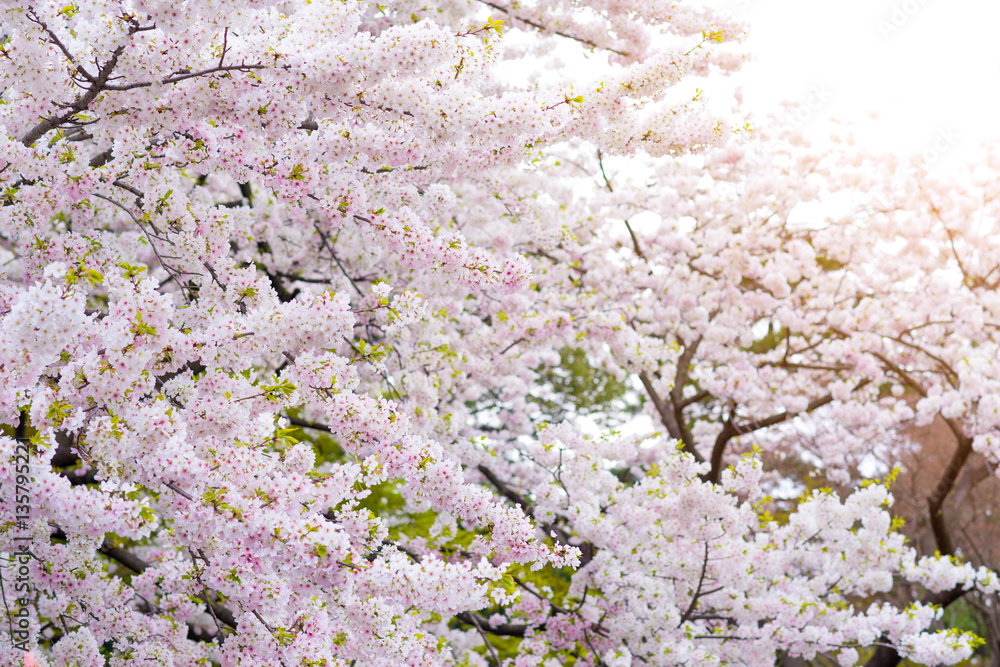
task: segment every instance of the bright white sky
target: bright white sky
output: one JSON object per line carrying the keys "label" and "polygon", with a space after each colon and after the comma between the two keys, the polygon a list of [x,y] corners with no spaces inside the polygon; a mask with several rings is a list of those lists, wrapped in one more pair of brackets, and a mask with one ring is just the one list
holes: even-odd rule
{"label": "bright white sky", "polygon": [[[781,100],[812,104],[816,109],[800,126],[806,137],[820,139],[829,133],[829,118],[859,123],[858,142],[874,151],[890,151],[904,157],[927,151],[928,157],[950,143],[931,168],[936,172],[951,171],[973,158],[977,147],[985,140],[1000,139],[1000,41],[992,36],[1000,21],[1000,2],[990,0],[709,0],[712,5],[750,22],[749,48],[756,61],[735,76],[743,85],[746,108],[760,117],[770,112],[785,113],[780,106]],[[827,100],[809,96],[816,90]],[[869,112],[877,112],[878,119],[869,119]]]}
{"label": "bright white sky", "polygon": [[[745,110],[753,112],[759,125],[769,113],[792,119],[780,102],[813,103],[818,107],[798,128],[819,144],[831,133],[830,118],[857,123],[856,141],[873,152],[891,152],[906,158],[926,152],[929,158],[938,153],[935,143],[946,148],[929,168],[938,175],[946,176],[974,158],[980,143],[1000,140],[1000,40],[992,36],[1000,22],[1000,3],[996,0],[705,0],[710,5],[751,23],[747,46],[755,61],[730,78],[743,88]],[[729,109],[728,87],[715,82],[700,84],[723,113]],[[645,415],[620,428],[626,434],[652,431],[656,425]],[[819,104],[812,91],[820,91],[827,100]]]}

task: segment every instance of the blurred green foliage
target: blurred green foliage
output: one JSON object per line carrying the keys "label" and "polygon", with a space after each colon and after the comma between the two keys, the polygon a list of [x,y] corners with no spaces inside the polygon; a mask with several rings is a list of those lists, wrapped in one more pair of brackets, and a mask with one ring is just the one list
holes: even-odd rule
{"label": "blurred green foliage", "polygon": [[560,350],[560,363],[556,366],[542,366],[536,369],[542,384],[550,390],[551,395],[543,397],[532,395],[531,399],[549,422],[557,422],[579,415],[589,416],[601,425],[608,426],[622,423],[639,412],[642,406],[642,395],[627,384],[617,379],[611,374],[592,366],[585,350],[573,347],[565,347]]}

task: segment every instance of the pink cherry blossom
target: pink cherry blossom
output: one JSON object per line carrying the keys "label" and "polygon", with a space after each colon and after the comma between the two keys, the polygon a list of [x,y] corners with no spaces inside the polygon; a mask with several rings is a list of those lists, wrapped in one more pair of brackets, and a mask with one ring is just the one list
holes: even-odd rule
{"label": "pink cherry blossom", "polygon": [[[791,137],[749,136],[739,110],[724,116],[677,92],[700,76],[736,73],[744,60],[743,26],[694,2],[363,3],[274,1],[24,3],[4,0],[0,54],[0,416],[0,546],[30,585],[15,602],[30,639],[2,648],[4,660],[27,664],[320,665],[595,665],[773,664],[778,656],[829,656],[849,665],[868,647],[926,664],[960,662],[976,647],[972,633],[936,631],[940,604],[1000,590],[995,571],[973,559],[945,520],[957,475],[943,475],[927,506],[933,551],[908,544],[895,516],[888,468],[918,447],[902,431],[913,423],[945,423],[954,437],[956,472],[974,455],[995,470],[1000,440],[995,237],[969,220],[995,215],[996,154],[961,184],[938,183],[920,171],[898,180],[887,160],[850,150],[821,155]],[[585,401],[568,390],[567,350],[582,353],[590,383],[622,386],[621,395]],[[801,223],[797,207],[824,206],[833,191],[852,208]],[[927,593],[906,607],[893,597],[904,583]],[[645,400],[624,429],[626,397]]]}

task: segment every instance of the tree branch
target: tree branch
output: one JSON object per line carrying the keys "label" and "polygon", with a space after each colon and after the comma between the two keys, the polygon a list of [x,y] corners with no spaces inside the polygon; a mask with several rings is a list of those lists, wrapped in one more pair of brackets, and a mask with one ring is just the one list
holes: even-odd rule
{"label": "tree branch", "polygon": [[[957,420],[940,416],[956,438],[957,446],[942,476],[927,499],[930,523],[937,547],[943,555],[955,556],[955,547],[944,517],[943,506],[948,496],[951,492],[962,469],[972,452],[972,438],[968,437]],[[922,396],[927,397],[927,390],[899,366],[880,353],[871,352],[882,363]]]}
{"label": "tree branch", "polygon": [[606,50],[622,56],[627,56],[628,54],[610,47],[600,45],[587,39],[575,36],[559,30],[552,29],[537,21],[525,18],[514,13],[512,9],[486,0],[478,0],[483,4],[491,8],[504,13],[516,21],[526,24],[542,32],[549,32],[578,42],[593,48]]}
{"label": "tree branch", "polygon": [[495,475],[489,468],[481,464],[477,468],[500,493],[511,502],[521,507],[523,512],[539,523],[541,528],[548,534],[553,532],[558,535],[562,544],[579,548],[581,552],[580,563],[581,568],[590,562],[597,553],[597,548],[593,543],[586,541],[579,545],[571,545],[569,541],[570,534],[561,528],[551,523],[541,523],[534,517],[532,504]]}
{"label": "tree branch", "polygon": [[306,428],[329,433],[331,432],[330,426],[323,424],[314,422],[310,422],[286,415],[286,417],[292,425],[302,428]]}
{"label": "tree branch", "polygon": [[705,542],[705,551],[698,583],[695,591],[688,607],[680,619],[678,627],[684,624],[691,616],[699,599],[702,594],[702,587],[704,583],[707,570],[709,547],[707,539]]}
{"label": "tree branch", "polygon": [[77,114],[85,110],[98,96],[106,87],[107,82],[115,68],[119,58],[124,49],[124,44],[115,49],[111,57],[104,65],[88,90],[69,105],[69,110],[60,116],[46,118],[35,126],[21,137],[20,141],[25,147],[29,147],[48,132],[58,127]]}
{"label": "tree branch", "polygon": [[678,427],[683,442],[694,449],[693,437],[683,412],[685,405],[683,392],[689,380],[691,363],[703,338],[699,335],[695,340],[686,346],[678,360],[673,387],[670,393],[675,422]]}
{"label": "tree branch", "polygon": [[104,85],[102,90],[113,91],[126,91],[140,88],[149,87],[155,84],[165,85],[220,72],[241,71],[261,69],[266,67],[261,64],[241,64],[239,65],[217,66],[194,72],[177,72],[163,79],[156,81],[148,81],[119,85]]}
{"label": "tree branch", "polygon": [[661,422],[671,437],[681,442],[684,450],[693,456],[699,463],[704,461],[704,457],[696,450],[691,442],[684,440],[684,434],[677,422],[674,411],[669,408],[653,387],[647,373],[643,371],[638,375],[654,406],[661,418]]}
{"label": "tree branch", "polygon": [[495,626],[490,625],[488,621],[476,612],[461,612],[455,614],[455,618],[461,622],[477,628],[481,633],[485,632],[499,636],[516,637],[524,637],[527,629],[527,625],[515,624],[503,624]]}
{"label": "tree branch", "polygon": [[[883,636],[878,640],[879,644],[871,658],[866,662],[864,667],[896,667],[901,661],[901,657],[896,649],[890,645],[887,637]],[[951,590],[927,595],[922,599],[920,603],[936,605],[945,608],[968,592],[960,587],[956,587]]]}
{"label": "tree branch", "polygon": [[[712,451],[711,460],[712,467],[704,479],[713,483],[718,483],[721,474],[723,455],[726,446],[732,438],[770,427],[789,420],[799,414],[810,413],[832,402],[834,398],[831,394],[812,400],[803,411],[798,413],[783,412],[772,415],[764,419],[749,421],[738,425],[734,423],[732,413],[725,423],[722,430],[717,437]],[[856,391],[870,383],[870,379],[864,379],[857,384],[852,391]]]}
{"label": "tree branch", "polygon": [[[149,564],[137,556],[126,550],[114,545],[106,538],[98,550],[102,554],[137,574],[142,574],[149,568]],[[220,621],[233,629],[238,628],[233,612],[226,607],[210,601],[206,599],[206,603],[209,607],[212,614]],[[51,538],[66,541],[68,538],[62,530],[58,528]]]}
{"label": "tree branch", "polygon": [[972,452],[972,438],[965,436],[958,439],[958,445],[949,462],[947,467],[927,500],[930,523],[938,550],[944,555],[955,556],[955,547],[945,520],[943,509],[944,503],[954,486],[959,474]]}

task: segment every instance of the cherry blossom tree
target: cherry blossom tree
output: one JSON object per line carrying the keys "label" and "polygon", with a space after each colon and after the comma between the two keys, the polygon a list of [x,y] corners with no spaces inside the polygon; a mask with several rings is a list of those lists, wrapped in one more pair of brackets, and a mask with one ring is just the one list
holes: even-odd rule
{"label": "cherry blossom tree", "polygon": [[[768,507],[791,526],[817,494],[829,497],[836,486],[847,507],[870,482],[874,469],[895,477],[894,466],[921,461],[918,447],[905,432],[936,420],[948,436],[946,461],[919,494],[931,538],[916,569],[963,563],[970,578],[930,581],[903,566],[875,588],[922,593],[923,602],[946,606],[967,592],[972,579],[992,582],[994,575],[983,568],[973,577],[970,566],[996,564],[948,519],[997,464],[995,411],[996,303],[995,153],[969,174],[949,182],[934,180],[920,167],[862,154],[843,136],[844,146],[818,152],[795,136],[722,150],[694,160],[652,163],[639,170],[635,158],[615,164],[594,152],[585,171],[593,189],[577,216],[600,223],[573,231],[583,246],[553,249],[536,273],[559,302],[573,289],[575,328],[609,372],[636,375],[656,420],[692,459],[703,463],[700,480],[719,484],[742,457],[762,448],[770,473],[759,479],[755,492],[785,496]],[[897,664],[901,648],[882,644],[867,664]],[[711,577],[713,548],[726,560],[723,543],[703,539],[705,572]],[[831,590],[842,588],[840,576],[827,565],[810,573],[832,573]],[[802,613],[780,625],[784,633],[811,617]],[[995,583],[978,590],[995,605]]]}
{"label": "cherry blossom tree", "polygon": [[[1,550],[29,553],[28,639],[3,645],[4,659],[54,665],[507,665],[771,664],[776,659],[833,655],[842,663],[959,662],[978,641],[960,630],[936,631],[939,608],[968,591],[997,592],[995,573],[969,563],[949,533],[944,504],[972,450],[995,461],[995,254],[991,228],[969,228],[972,213],[991,214],[992,183],[983,175],[965,195],[920,177],[894,190],[883,162],[842,163],[781,139],[761,158],[745,148],[747,128],[709,113],[691,80],[740,68],[742,25],[689,3],[368,3],[324,2],[154,2],[3,3],[2,16],[0,371]],[[956,438],[954,458],[928,498],[938,556],[914,551],[892,519],[890,490],[859,470],[866,457],[888,466],[900,459],[904,423],[943,418]],[[567,400],[553,379],[581,354],[595,375],[642,392],[663,433],[595,431],[572,409],[546,410]],[[792,214],[832,190],[858,195],[852,216],[800,222]],[[810,478],[764,462],[781,454],[841,489],[799,489]],[[900,581],[927,592],[907,606],[883,599]]]}

